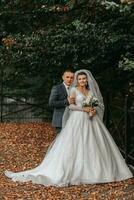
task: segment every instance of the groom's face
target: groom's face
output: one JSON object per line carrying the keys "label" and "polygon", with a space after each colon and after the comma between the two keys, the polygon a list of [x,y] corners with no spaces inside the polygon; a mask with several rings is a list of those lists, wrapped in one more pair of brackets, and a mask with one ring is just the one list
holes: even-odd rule
{"label": "groom's face", "polygon": [[64,72],[63,76],[62,77],[63,80],[66,85],[69,86],[71,85],[74,79],[74,74],[71,72]]}

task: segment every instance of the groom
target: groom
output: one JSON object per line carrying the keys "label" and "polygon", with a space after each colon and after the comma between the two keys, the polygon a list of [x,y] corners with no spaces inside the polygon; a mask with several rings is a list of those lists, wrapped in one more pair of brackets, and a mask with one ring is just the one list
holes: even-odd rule
{"label": "groom", "polygon": [[65,70],[62,76],[63,82],[60,84],[53,86],[53,88],[52,88],[49,100],[49,106],[53,107],[54,109],[54,111],[52,121],[52,126],[56,128],[57,133],[59,133],[61,131],[62,125],[62,119],[66,106],[67,106],[71,104],[75,103],[75,99],[68,96],[69,94],[69,88],[70,88],[72,83],[74,79],[74,73],[70,70]]}

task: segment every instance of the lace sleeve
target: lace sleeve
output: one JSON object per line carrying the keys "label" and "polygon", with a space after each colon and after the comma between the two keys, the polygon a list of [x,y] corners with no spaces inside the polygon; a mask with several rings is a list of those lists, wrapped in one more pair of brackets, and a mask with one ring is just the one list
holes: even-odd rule
{"label": "lace sleeve", "polygon": [[78,106],[74,104],[70,104],[69,107],[70,110],[75,111],[83,111],[83,108]]}
{"label": "lace sleeve", "polygon": [[[74,104],[70,104],[69,107],[70,110],[75,111],[83,111],[82,107],[78,106]],[[70,92],[70,96],[76,97],[76,88],[74,87],[72,87]]]}
{"label": "lace sleeve", "polygon": [[75,97],[76,95],[76,88],[74,87],[72,87],[69,93],[69,96],[71,96]]}

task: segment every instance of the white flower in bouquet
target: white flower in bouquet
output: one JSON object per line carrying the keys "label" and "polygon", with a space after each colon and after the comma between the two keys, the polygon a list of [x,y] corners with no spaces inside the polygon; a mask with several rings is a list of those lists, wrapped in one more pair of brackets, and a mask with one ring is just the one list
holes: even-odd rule
{"label": "white flower in bouquet", "polygon": [[94,107],[98,106],[99,102],[97,98],[92,96],[93,95],[88,95],[87,97],[83,102],[83,107]]}
{"label": "white flower in bouquet", "polygon": [[[90,94],[90,96],[89,94],[83,102],[82,106],[85,107],[90,107],[95,108],[93,107],[101,106],[101,104],[97,98]],[[90,118],[94,117],[92,115],[92,113],[89,113]]]}

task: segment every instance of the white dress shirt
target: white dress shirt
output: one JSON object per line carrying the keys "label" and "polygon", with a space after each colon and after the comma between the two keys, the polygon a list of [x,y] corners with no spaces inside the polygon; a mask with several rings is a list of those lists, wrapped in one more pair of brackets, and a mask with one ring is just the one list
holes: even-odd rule
{"label": "white dress shirt", "polygon": [[68,95],[69,95],[69,91],[71,87],[66,85],[63,81],[63,83],[66,89]]}

